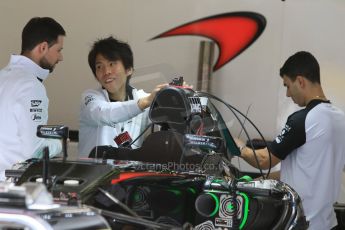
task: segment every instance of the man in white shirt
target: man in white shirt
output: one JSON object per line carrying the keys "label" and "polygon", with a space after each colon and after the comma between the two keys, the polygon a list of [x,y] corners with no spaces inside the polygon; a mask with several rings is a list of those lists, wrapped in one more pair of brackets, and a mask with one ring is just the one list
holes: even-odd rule
{"label": "man in white shirt", "polygon": [[[132,51],[129,45],[112,37],[109,37],[95,42],[89,53],[88,59],[89,65],[95,77],[101,86],[97,89],[88,89],[83,92],[81,101],[79,139],[79,155],[85,157],[89,156],[90,152],[95,146],[106,145],[117,147],[114,138],[127,131],[132,140],[136,140],[149,124],[147,107],[149,107],[157,92],[162,88],[167,86],[167,84],[158,85],[150,94],[146,93],[142,90],[135,89],[129,83],[133,70],[133,56]],[[144,137],[142,135],[131,147],[135,148],[140,147]]]}
{"label": "man in white shirt", "polygon": [[[268,149],[271,151],[272,166],[281,162],[280,180],[288,184],[294,188],[301,198],[307,221],[309,221],[309,229],[316,230],[335,229],[337,225],[337,221],[333,205],[336,201],[338,197],[340,189],[341,181],[340,181],[345,158],[345,117],[344,112],[333,105],[325,96],[320,81],[320,70],[318,62],[313,55],[308,52],[302,51],[290,56],[280,70],[280,75],[286,88],[286,96],[291,98],[297,105],[304,108],[291,114],[288,118],[284,128],[272,143],[267,148],[255,151],[261,168],[268,168],[270,159]],[[253,166],[258,167],[252,150],[244,145],[242,141],[236,140],[241,152],[241,157]]]}
{"label": "man in white shirt", "polygon": [[46,17],[34,17],[25,26],[22,32],[22,46],[20,55],[12,55],[9,64],[0,71],[0,144],[0,181],[5,179],[5,170],[10,168],[13,164],[30,158],[42,156],[43,147],[49,146],[51,156],[58,154],[62,151],[61,141],[57,140],[44,139],[36,137],[37,126],[47,124],[48,116],[48,107],[49,101],[47,97],[46,90],[42,83],[48,76],[58,62],[63,60],[62,52],[65,32],[62,26],[52,18]]}

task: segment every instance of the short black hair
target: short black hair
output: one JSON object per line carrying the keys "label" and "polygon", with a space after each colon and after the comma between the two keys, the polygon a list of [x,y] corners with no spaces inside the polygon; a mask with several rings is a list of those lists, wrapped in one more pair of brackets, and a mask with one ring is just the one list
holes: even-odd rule
{"label": "short black hair", "polygon": [[305,78],[314,83],[319,83],[320,85],[320,69],[319,64],[315,57],[310,53],[305,51],[299,51],[293,55],[288,58],[284,64],[280,69],[280,76],[282,77],[285,75],[294,81],[298,75],[305,77]]}
{"label": "short black hair", "polygon": [[21,51],[22,55],[25,51],[30,51],[38,44],[43,42],[47,42],[50,47],[56,43],[59,35],[66,36],[66,33],[62,26],[56,21],[49,17],[35,17],[30,19],[23,29],[22,34],[22,44]]}
{"label": "short black hair", "polygon": [[[114,61],[121,60],[126,70],[133,68],[133,54],[129,44],[116,39],[114,37],[110,36],[110,37],[102,39],[97,40],[93,45],[92,48],[89,53],[88,58],[88,62],[91,69],[95,77],[96,77],[96,69],[95,65],[96,57],[99,53],[100,54],[110,61]],[[129,76],[128,80],[131,77]]]}

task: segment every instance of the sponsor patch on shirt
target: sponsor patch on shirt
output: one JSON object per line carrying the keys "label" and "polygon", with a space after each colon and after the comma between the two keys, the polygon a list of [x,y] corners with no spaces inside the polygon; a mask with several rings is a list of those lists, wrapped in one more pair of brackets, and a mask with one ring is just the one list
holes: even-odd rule
{"label": "sponsor patch on shirt", "polygon": [[31,107],[38,107],[42,102],[42,100],[31,100]]}
{"label": "sponsor patch on shirt", "polygon": [[85,97],[85,105],[87,106],[91,101],[95,100],[94,96],[89,95]]}
{"label": "sponsor patch on shirt", "polygon": [[275,140],[278,144],[282,142],[286,133],[288,133],[291,129],[291,127],[290,126],[286,124],[284,128],[282,129],[281,133],[277,136]]}
{"label": "sponsor patch on shirt", "polygon": [[38,112],[42,112],[43,111],[42,108],[31,108],[30,111],[31,112],[37,113]]}
{"label": "sponsor patch on shirt", "polygon": [[40,122],[42,119],[42,118],[41,114],[37,113],[33,113],[35,114],[32,114],[31,119],[32,117],[32,120],[36,122]]}

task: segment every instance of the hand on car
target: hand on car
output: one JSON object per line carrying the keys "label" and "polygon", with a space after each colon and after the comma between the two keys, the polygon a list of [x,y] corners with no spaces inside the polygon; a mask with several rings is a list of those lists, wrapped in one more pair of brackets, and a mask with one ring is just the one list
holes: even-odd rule
{"label": "hand on car", "polygon": [[157,85],[151,93],[147,96],[139,99],[138,101],[138,105],[141,110],[143,110],[148,107],[150,106],[158,91],[159,91],[163,88],[167,87],[169,85],[167,84],[159,84],[161,85]]}

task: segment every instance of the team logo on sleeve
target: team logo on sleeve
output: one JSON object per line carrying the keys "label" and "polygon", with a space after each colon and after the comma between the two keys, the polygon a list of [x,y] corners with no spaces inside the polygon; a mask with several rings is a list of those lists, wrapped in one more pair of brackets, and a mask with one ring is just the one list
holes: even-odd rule
{"label": "team logo on sleeve", "polygon": [[90,95],[89,95],[85,97],[85,106],[86,106],[92,101],[96,99],[92,96]]}
{"label": "team logo on sleeve", "polygon": [[31,119],[36,122],[39,122],[43,119],[42,118],[41,114],[37,113],[33,113],[35,114],[32,114]]}
{"label": "team logo on sleeve", "polygon": [[43,109],[39,106],[42,104],[42,100],[32,100],[30,101],[31,103],[30,111],[31,115],[31,119],[36,122],[40,122],[42,119],[42,115]]}
{"label": "team logo on sleeve", "polygon": [[284,128],[282,129],[281,133],[277,136],[275,140],[278,144],[282,142],[285,136],[291,129],[291,128],[290,126],[286,124]]}
{"label": "team logo on sleeve", "polygon": [[38,112],[40,113],[44,111],[43,110],[42,108],[31,108],[30,111],[31,112],[33,113],[34,111],[35,113]]}
{"label": "team logo on sleeve", "polygon": [[31,107],[38,107],[42,102],[42,100],[31,100]]}

